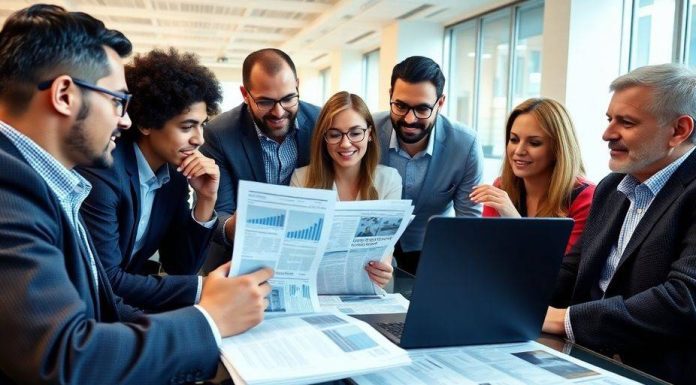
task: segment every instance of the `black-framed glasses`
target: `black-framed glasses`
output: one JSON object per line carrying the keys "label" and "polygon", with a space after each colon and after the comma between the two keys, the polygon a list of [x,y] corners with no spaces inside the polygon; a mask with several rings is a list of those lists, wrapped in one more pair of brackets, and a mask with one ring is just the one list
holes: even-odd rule
{"label": "black-framed glasses", "polygon": [[421,119],[428,119],[432,114],[435,107],[441,98],[439,96],[436,101],[431,105],[423,104],[415,106],[411,106],[405,103],[398,101],[394,101],[390,102],[391,112],[399,116],[406,116],[411,111],[413,111],[416,118]]}
{"label": "black-framed glasses", "polygon": [[357,143],[363,141],[366,136],[366,131],[370,128],[354,127],[347,131],[348,132],[343,132],[337,129],[333,128],[329,129],[324,133],[324,137],[325,141],[329,144],[339,144],[342,140],[345,135],[351,143]]}
{"label": "black-framed glasses", "polygon": [[[80,87],[99,92],[112,96],[117,104],[115,105],[116,109],[116,114],[121,117],[124,117],[133,94],[116,92],[106,89],[76,78],[72,78],[73,82]],[[43,91],[49,88],[55,79],[51,79],[40,83],[37,86],[39,90]]]}
{"label": "black-framed glasses", "polygon": [[259,110],[265,111],[269,111],[273,109],[276,104],[280,104],[281,107],[286,110],[297,105],[299,101],[299,93],[292,94],[284,97],[280,99],[276,99],[262,98],[258,99],[254,98],[250,92],[246,92],[249,96],[254,102]]}

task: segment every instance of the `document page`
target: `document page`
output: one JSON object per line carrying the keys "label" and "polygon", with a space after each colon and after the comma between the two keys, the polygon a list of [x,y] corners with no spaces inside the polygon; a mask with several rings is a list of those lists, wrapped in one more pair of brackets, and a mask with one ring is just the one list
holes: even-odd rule
{"label": "document page", "polygon": [[404,365],[411,363],[407,353],[390,342],[364,322],[341,314],[317,313],[311,314],[282,316],[264,320],[260,325],[242,334],[223,339],[221,347],[222,359],[236,384],[305,384],[344,378],[354,375],[372,372],[376,370]]}
{"label": "document page", "polygon": [[257,270],[262,267],[272,267],[276,273],[269,282],[272,287],[267,312],[294,313],[314,312],[319,310],[316,279],[320,261],[328,240],[335,198],[335,191],[291,187],[245,181],[239,181],[237,219],[232,260],[231,276],[246,274]]}
{"label": "document page", "polygon": [[345,314],[377,314],[406,313],[410,302],[400,294],[394,292],[393,294],[375,295],[347,295],[335,296],[319,295],[319,301],[322,312],[339,312]]}
{"label": "document page", "polygon": [[377,294],[380,290],[370,279],[364,267],[371,261],[385,261],[392,255],[395,244],[408,225],[410,220],[413,207],[410,200],[377,200],[367,201],[336,202],[329,240],[319,268],[317,280],[319,294],[325,295],[337,294]]}
{"label": "document page", "polygon": [[408,351],[412,361],[411,365],[395,369],[387,370],[352,378],[359,385],[398,385],[406,384],[417,385],[440,385],[481,384],[485,383],[501,385],[568,384],[577,383],[599,385],[637,384],[638,383],[584,362],[532,341],[526,343],[486,345],[432,349],[416,349]]}

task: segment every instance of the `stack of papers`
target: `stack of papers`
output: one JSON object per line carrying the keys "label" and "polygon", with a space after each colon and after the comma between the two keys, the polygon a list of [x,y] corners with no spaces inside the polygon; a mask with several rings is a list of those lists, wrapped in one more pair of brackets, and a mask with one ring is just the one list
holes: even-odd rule
{"label": "stack of papers", "polygon": [[408,351],[412,361],[411,365],[395,369],[387,370],[352,378],[359,385],[448,385],[485,384],[508,385],[553,384],[613,385],[634,384],[638,383],[561,353],[535,342],[526,343],[486,345],[429,349],[416,349]]}
{"label": "stack of papers", "polygon": [[334,296],[319,295],[319,301],[322,312],[338,312],[351,315],[370,314],[390,314],[405,313],[408,311],[409,303],[401,294],[396,293],[394,294],[372,295],[356,295]]}
{"label": "stack of papers", "polygon": [[334,380],[409,364],[410,360],[406,351],[395,346],[379,333],[363,322],[345,315],[333,313],[316,313],[312,314],[280,316],[268,318],[258,326],[242,334],[224,339],[221,348],[223,362],[236,385],[247,384],[251,385],[270,384],[303,384]]}

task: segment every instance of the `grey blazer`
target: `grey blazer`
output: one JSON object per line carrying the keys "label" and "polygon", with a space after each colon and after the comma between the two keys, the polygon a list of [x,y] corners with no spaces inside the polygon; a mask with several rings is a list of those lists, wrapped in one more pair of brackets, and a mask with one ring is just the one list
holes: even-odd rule
{"label": "grey blazer", "polygon": [[[402,250],[407,251],[421,250],[427,222],[432,215],[447,215],[453,206],[456,216],[473,217],[481,215],[481,205],[474,204],[469,198],[472,188],[480,183],[482,176],[482,152],[474,131],[448,119],[439,114],[434,128],[435,138],[432,158],[419,195],[413,199],[415,217],[400,239]],[[381,147],[381,163],[390,166],[389,157],[389,149],[393,128],[388,111],[374,114],[375,125],[379,131]],[[401,175],[405,186],[407,182],[405,175]]]}

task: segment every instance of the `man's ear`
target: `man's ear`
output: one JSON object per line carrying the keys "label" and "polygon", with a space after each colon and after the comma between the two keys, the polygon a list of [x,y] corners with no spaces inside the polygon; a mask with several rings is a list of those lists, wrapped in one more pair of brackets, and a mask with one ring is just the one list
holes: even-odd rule
{"label": "man's ear", "polygon": [[694,120],[691,116],[687,115],[682,115],[677,118],[674,122],[672,128],[673,132],[669,142],[670,146],[675,147],[679,145],[683,142],[689,140],[693,132],[694,128]]}
{"label": "man's ear", "polygon": [[141,135],[145,136],[149,136],[151,132],[151,129],[149,128],[135,128],[138,129],[140,131]]}
{"label": "man's ear", "polygon": [[438,102],[438,105],[441,109],[444,106],[446,98],[446,95],[443,93]]}
{"label": "man's ear", "polygon": [[79,113],[82,101],[84,100],[77,94],[80,92],[77,85],[72,80],[70,76],[66,75],[61,75],[53,81],[49,90],[50,94],[50,102],[56,112],[66,117],[76,115]]}
{"label": "man's ear", "polygon": [[240,86],[240,92],[244,100],[244,103],[249,104],[248,100],[249,96],[248,92],[244,86]]}

